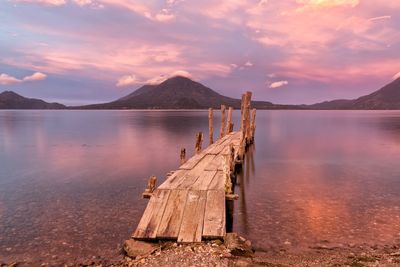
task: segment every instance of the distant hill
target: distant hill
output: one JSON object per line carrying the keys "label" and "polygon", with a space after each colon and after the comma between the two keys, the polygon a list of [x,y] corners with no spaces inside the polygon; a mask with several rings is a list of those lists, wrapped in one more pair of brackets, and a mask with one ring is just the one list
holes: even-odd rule
{"label": "distant hill", "polygon": [[[108,103],[74,107],[81,109],[205,109],[210,107],[215,108],[219,108],[221,104],[239,109],[241,100],[228,97],[221,95],[209,88],[188,78],[180,76],[175,76],[157,85],[145,85],[128,95],[119,99]],[[251,106],[261,109],[292,109],[301,107],[286,105],[276,105],[270,102],[258,101],[253,101]]]}
{"label": "distant hill", "polygon": [[67,107],[63,105],[58,103],[48,103],[42,100],[30,98],[26,98],[18,94],[11,91],[7,91],[0,93],[0,109],[62,109]]}
{"label": "distant hill", "polygon": [[377,91],[365,96],[352,100],[340,100],[328,101],[312,105],[307,106],[308,108],[313,109],[344,109],[377,110],[393,110],[400,109],[400,78],[399,78],[385,86]]}

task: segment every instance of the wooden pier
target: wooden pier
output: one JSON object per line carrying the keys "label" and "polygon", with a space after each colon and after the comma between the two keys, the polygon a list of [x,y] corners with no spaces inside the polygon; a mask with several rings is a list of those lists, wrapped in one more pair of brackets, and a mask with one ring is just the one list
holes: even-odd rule
{"label": "wooden pier", "polygon": [[255,109],[250,110],[251,92],[247,92],[242,98],[241,123],[241,130],[233,133],[232,108],[228,110],[228,122],[225,121],[225,106],[221,106],[221,121],[220,138],[213,144],[213,110],[209,109],[209,140],[210,144],[206,149],[202,150],[203,133],[197,133],[195,146],[196,154],[186,162],[186,149],[181,149],[181,165],[179,169],[169,174],[166,180],[155,190],[155,177],[151,177],[144,195],[150,199],[137,228],[133,235],[133,239],[144,240],[168,239],[183,243],[200,242],[205,239],[224,238],[226,231],[226,200],[236,199],[231,189],[236,167],[242,164],[247,145],[253,144],[255,128]]}

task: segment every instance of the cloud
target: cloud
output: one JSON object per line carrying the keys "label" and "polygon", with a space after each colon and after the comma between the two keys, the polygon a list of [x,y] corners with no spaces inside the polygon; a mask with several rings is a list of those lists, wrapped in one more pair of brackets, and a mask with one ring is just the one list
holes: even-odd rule
{"label": "cloud", "polygon": [[20,83],[24,82],[35,81],[44,80],[47,76],[48,75],[38,72],[36,72],[32,74],[32,75],[24,77],[23,79],[19,79],[15,77],[4,73],[0,75],[0,84],[4,85],[8,85]]}
{"label": "cloud", "polygon": [[361,0],[297,0],[297,3],[302,5],[304,5],[297,10],[299,11],[303,11],[307,9],[325,8],[340,7],[351,7],[353,8],[359,5],[360,1]]}
{"label": "cloud", "polygon": [[243,65],[247,67],[252,67],[253,65],[253,63],[249,61],[248,61]]}
{"label": "cloud", "polygon": [[66,1],[64,0],[14,0],[15,2],[24,3],[37,4],[53,6],[61,6],[66,4]]}
{"label": "cloud", "polygon": [[119,87],[123,87],[132,85],[145,84],[151,84],[156,85],[154,84],[159,84],[170,78],[177,76],[181,76],[189,78],[192,78],[192,76],[189,72],[182,70],[178,70],[166,75],[161,75],[145,80],[147,79],[140,80],[134,75],[127,75],[120,78],[117,82],[116,86]]}
{"label": "cloud", "polygon": [[393,76],[393,80],[399,79],[400,77],[400,72],[399,72]]}
{"label": "cloud", "polygon": [[39,72],[36,72],[32,74],[32,75],[24,77],[23,80],[24,81],[36,81],[43,80],[47,78],[47,75],[43,73]]}
{"label": "cloud", "polygon": [[274,82],[270,84],[269,88],[278,88],[288,84],[290,83],[287,81],[277,81],[279,82]]}
{"label": "cloud", "polygon": [[368,21],[377,21],[382,20],[391,19],[391,16],[390,15],[386,15],[386,16],[373,17],[373,18],[368,19]]}
{"label": "cloud", "polygon": [[14,77],[7,74],[3,74],[5,73],[1,74],[0,75],[0,84],[5,85],[9,85],[19,83],[22,81]]}
{"label": "cloud", "polygon": [[116,87],[123,87],[133,85],[140,84],[140,83],[137,79],[135,75],[128,75],[121,77],[117,82]]}

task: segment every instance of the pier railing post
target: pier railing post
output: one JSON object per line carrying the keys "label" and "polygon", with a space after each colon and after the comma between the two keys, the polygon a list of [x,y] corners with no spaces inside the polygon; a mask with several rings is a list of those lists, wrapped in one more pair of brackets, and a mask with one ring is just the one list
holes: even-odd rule
{"label": "pier railing post", "polygon": [[220,138],[221,138],[225,136],[225,125],[226,121],[225,114],[226,109],[225,105],[221,105],[221,121]]}
{"label": "pier railing post", "polygon": [[211,108],[210,107],[208,111],[209,127],[209,145],[213,144],[213,109]]}
{"label": "pier railing post", "polygon": [[180,159],[181,165],[185,163],[186,161],[186,150],[185,148],[181,148],[180,157]]}
{"label": "pier railing post", "polygon": [[152,195],[154,191],[156,186],[156,182],[157,180],[156,176],[151,176],[149,179],[147,187],[142,195],[144,199],[145,198],[150,198]]}
{"label": "pier railing post", "polygon": [[195,148],[196,154],[200,153],[202,149],[202,146],[203,136],[202,132],[199,132],[196,136],[196,141]]}
{"label": "pier railing post", "polygon": [[228,117],[226,131],[227,134],[231,133],[233,131],[233,127],[232,118],[233,108],[231,107],[229,107],[228,113]]}

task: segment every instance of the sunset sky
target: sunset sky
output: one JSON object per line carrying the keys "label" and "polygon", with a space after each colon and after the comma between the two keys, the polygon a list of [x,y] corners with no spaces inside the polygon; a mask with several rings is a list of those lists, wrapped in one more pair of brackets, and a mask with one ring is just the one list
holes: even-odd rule
{"label": "sunset sky", "polygon": [[255,99],[271,101],[275,103],[311,103],[339,98],[354,98],[374,91],[400,76],[400,0],[259,0],[251,1],[231,0],[227,1],[205,0],[0,0],[0,91],[11,90],[26,96],[69,104],[81,104],[110,101],[127,94],[146,83],[156,83],[177,74],[190,77],[225,95],[237,97],[245,90],[253,91]]}

